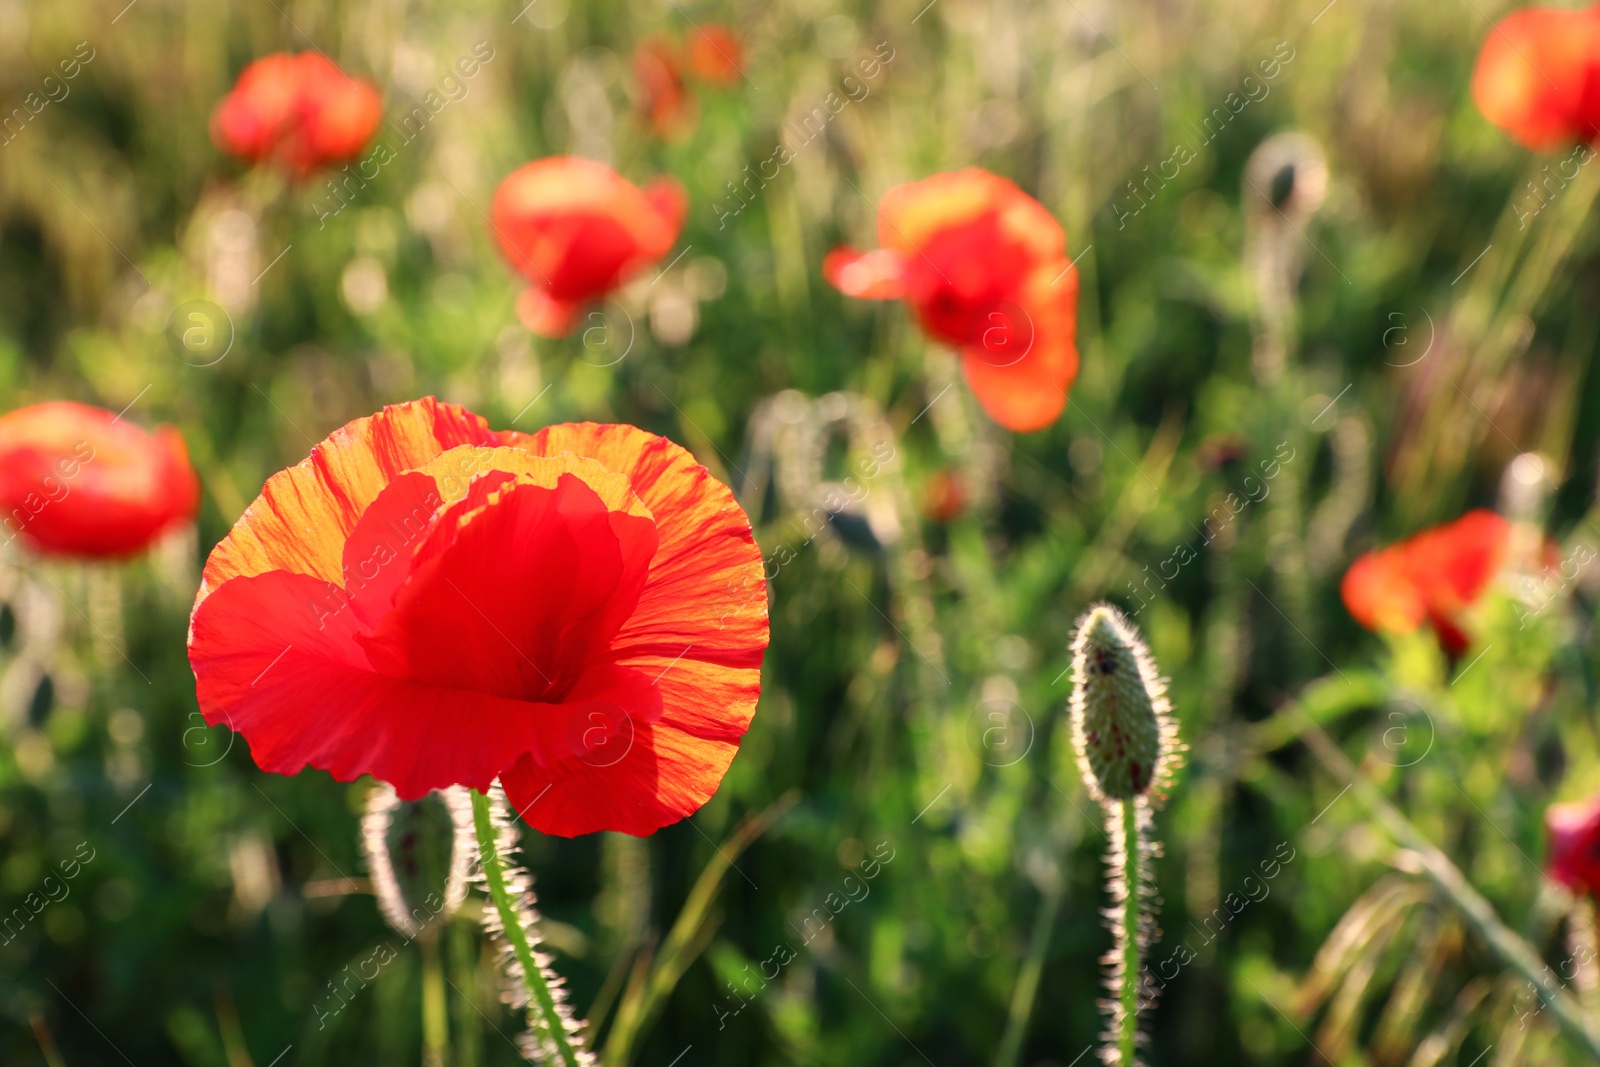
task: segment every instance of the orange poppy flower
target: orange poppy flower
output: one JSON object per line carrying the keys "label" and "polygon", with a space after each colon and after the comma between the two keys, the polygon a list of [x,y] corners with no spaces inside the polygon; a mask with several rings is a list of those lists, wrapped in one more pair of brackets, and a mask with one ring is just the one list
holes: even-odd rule
{"label": "orange poppy flower", "polygon": [[680,187],[671,178],[658,179],[642,190],[601,162],[574,157],[550,157],[524,165],[500,183],[491,206],[492,226],[506,259],[531,282],[518,302],[518,314],[530,330],[545,336],[561,336],[570,331],[583,304],[609,292],[646,265],[660,259],[675,243],[687,205]]}
{"label": "orange poppy flower", "polygon": [[1508,521],[1492,511],[1476,508],[1450,523],[1426,530],[1403,542],[1364,554],[1346,572],[1341,587],[1342,598],[1351,615],[1366,628],[1377,632],[1410,632],[1426,621],[1433,625],[1443,647],[1452,657],[1463,653],[1472,640],[1460,625],[1461,619],[1488,587],[1505,562],[1509,550],[1511,530]]}
{"label": "orange poppy flower", "polygon": [[691,36],[691,65],[698,78],[715,85],[726,87],[736,84],[742,76],[744,61],[744,49],[739,39],[729,27],[718,24],[707,24],[697,28]]}
{"label": "orange poppy flower", "polygon": [[653,38],[642,43],[636,48],[632,59],[636,92],[635,97],[638,108],[653,134],[667,140],[677,140],[692,130],[698,118],[696,102],[685,85],[679,50],[673,43],[661,38]]}
{"label": "orange poppy flower", "polygon": [[1022,433],[1050,426],[1064,410],[1078,367],[1075,333],[1078,279],[1066,252],[1065,232],[1044,207],[1010,181],[980,169],[970,168],[891,188],[879,205],[879,249],[863,253],[846,247],[827,255],[823,269],[826,279],[846,295],[867,299],[905,298],[928,333],[960,349],[965,378],[986,411],[1000,424]]}
{"label": "orange poppy flower", "polygon": [[1577,142],[1593,141],[1600,133],[1600,5],[1580,10],[1532,7],[1516,11],[1496,24],[1485,39],[1472,80],[1472,96],[1485,117],[1523,145],[1542,152]]}
{"label": "orange poppy flower", "polygon": [[301,178],[320,167],[355,157],[380,125],[382,98],[369,82],[354,80],[318,51],[298,54],[274,53],[247,65],[233,88],[218,105],[212,117],[212,137],[222,150],[253,163],[273,159]]}
{"label": "orange poppy flower", "polygon": [[1546,871],[1553,880],[1580,894],[1600,894],[1600,794],[1585,801],[1550,806],[1545,813],[1545,825],[1548,844]]}
{"label": "orange poppy flower", "polygon": [[44,551],[94,558],[122,557],[144,549],[169,527],[194,517],[198,502],[198,483],[179,433],[166,425],[151,433],[102,409],[65,400],[41,403],[0,416],[0,518],[8,532],[7,541],[20,534],[31,545]]}
{"label": "orange poppy flower", "polygon": [[754,713],[768,628],[762,561],[747,519],[731,494],[680,446],[626,425],[562,424],[531,434],[495,430],[465,409],[426,397],[349,423],[313,449],[309,459],[273,476],[208,560],[190,623],[189,653],[205,720],[241,732],[263,771],[290,774],[315,766],[346,782],[366,773],[391,784],[403,800],[455,784],[485,791],[497,776],[522,818],[544,833],[567,836],[607,829],[644,836],[697,810],[716,790]]}

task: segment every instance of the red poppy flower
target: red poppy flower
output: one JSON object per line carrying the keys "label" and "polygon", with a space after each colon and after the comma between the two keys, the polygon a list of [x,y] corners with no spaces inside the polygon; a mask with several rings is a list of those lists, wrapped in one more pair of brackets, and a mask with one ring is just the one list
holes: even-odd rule
{"label": "red poppy flower", "polygon": [[1555,881],[1578,893],[1600,894],[1600,794],[1585,801],[1553,805],[1545,813],[1545,824],[1548,840],[1547,873]]}
{"label": "red poppy flower", "polygon": [[1380,632],[1411,632],[1426,620],[1432,624],[1445,650],[1454,657],[1463,653],[1472,639],[1459,625],[1463,616],[1485,591],[1506,560],[1512,534],[1508,521],[1492,511],[1476,509],[1447,524],[1426,530],[1405,541],[1364,554],[1346,572],[1341,587],[1342,597],[1352,616],[1366,628]]}
{"label": "red poppy flower", "polygon": [[366,773],[390,783],[404,800],[458,783],[482,791],[498,776],[513,806],[541,832],[563,836],[610,829],[644,836],[697,810],[715,791],[754,712],[768,630],[762,562],[747,519],[729,491],[675,443],[627,425],[563,424],[530,434],[490,430],[482,417],[429,398],[393,406],[337,430],[298,465],[274,475],[207,562],[191,622],[189,649],[202,714],[243,734],[262,770],[291,774],[313,765],[346,782]]}
{"label": "red poppy flower", "polygon": [[698,118],[696,102],[685,85],[679,50],[673,43],[661,38],[653,38],[639,45],[632,56],[637,106],[653,134],[666,140],[677,140],[692,130]]}
{"label": "red poppy flower", "polygon": [[959,472],[949,467],[934,472],[925,485],[923,497],[923,512],[930,520],[942,524],[951,523],[965,512],[968,503],[966,491],[962,484]]}
{"label": "red poppy flower", "polygon": [[505,179],[496,190],[491,209],[492,226],[505,256],[531,283],[517,304],[519,315],[531,331],[547,336],[562,336],[570,330],[582,305],[614,289],[640,268],[661,258],[675,243],[686,207],[682,189],[671,179],[658,179],[642,190],[601,162],[573,157],[551,157],[524,165]]}
{"label": "red poppy flower", "polygon": [[1484,117],[1533,150],[1551,150],[1580,141],[1593,141],[1600,133],[1600,5],[1581,10],[1533,7],[1516,11],[1496,24],[1484,41],[1472,81],[1472,95]]}
{"label": "red poppy flower", "polygon": [[706,24],[697,28],[691,37],[691,65],[696,75],[704,81],[724,87],[736,84],[742,76],[744,61],[744,49],[739,39],[728,27],[718,24]]}
{"label": "red poppy flower", "polygon": [[34,547],[51,552],[98,558],[125,556],[144,549],[168,528],[195,516],[199,486],[180,434],[166,425],[151,433],[105,410],[73,402],[53,400],[0,415],[0,520],[8,530],[7,541],[19,534]]}
{"label": "red poppy flower", "polygon": [[1065,232],[1044,207],[1009,181],[975,167],[892,188],[879,204],[879,249],[864,253],[848,248],[835,249],[824,261],[824,276],[845,294],[867,299],[905,298],[928,333],[960,349],[965,377],[986,411],[1000,424],[1022,433],[1043,429],[1060,417],[1079,364],[1075,341],[1077,275],[1066,255]]}
{"label": "red poppy flower", "polygon": [[274,159],[301,178],[322,166],[355,157],[374,133],[381,119],[382,99],[370,83],[352,79],[319,52],[277,53],[261,58],[245,68],[231,92],[219,103],[212,117],[213,138],[222,150],[252,162]]}

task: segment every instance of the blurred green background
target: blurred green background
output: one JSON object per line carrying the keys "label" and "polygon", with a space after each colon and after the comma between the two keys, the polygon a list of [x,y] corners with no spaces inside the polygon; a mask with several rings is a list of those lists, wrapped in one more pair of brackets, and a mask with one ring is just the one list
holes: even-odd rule
{"label": "blurred green background", "polygon": [[[580,1016],[612,1005],[740,819],[797,790],[795,803],[737,860],[695,938],[696,956],[634,1045],[637,1064],[1081,1064],[1100,1031],[1104,835],[1063,730],[1071,623],[1098,598],[1135,614],[1171,687],[1189,762],[1157,820],[1162,931],[1150,955],[1166,986],[1147,1023],[1152,1064],[1580,1063],[1586,1060],[1358,804],[1300,745],[1285,704],[1307,710],[1555,967],[1590,917],[1540,878],[1542,809],[1600,787],[1588,570],[1533,603],[1513,585],[1483,608],[1476,647],[1452,666],[1426,634],[1386,641],[1358,630],[1339,601],[1338,580],[1355,553],[1484,504],[1590,545],[1600,410],[1590,373],[1600,322],[1591,171],[1559,185],[1475,112],[1465,86],[1498,4],[1213,0],[643,2],[0,0],[0,113],[12,113],[84,41],[92,54],[64,95],[0,136],[0,382],[5,408],[66,396],[182,428],[204,486],[199,523],[128,566],[75,566],[8,552],[0,580],[0,911],[10,912],[65,861],[90,855],[61,898],[0,947],[0,1063],[108,1064],[256,1067],[419,1061],[423,956],[413,944],[323,1026],[328,983],[395,935],[368,894],[356,830],[370,784],[262,775],[231,736],[200,721],[183,642],[200,563],[268,477],[346,421],[427,393],[468,406],[502,429],[581,419],[630,422],[678,440],[741,494],[768,562],[773,629],[759,714],[720,792],[698,816],[646,839],[527,840],[551,942]],[[873,244],[875,201],[894,184],[972,163],[1011,177],[1061,218],[1082,275],[1079,379],[1058,425],[1022,438],[997,429],[900,305],[846,301],[820,280],[821,257],[836,243]],[[605,158],[634,181],[672,173],[691,200],[678,248],[559,342],[531,337],[512,311],[520,284],[494,248],[485,217],[495,184],[521,162],[559,152]],[[210,110],[251,58],[314,47],[382,87],[392,160],[341,208],[322,177],[292,186],[223,158],[206,133]],[[746,42],[746,77],[730,88],[695,87],[698,124],[674,143],[652,137],[633,96],[631,50],[718,21]],[[455,1064],[518,1062],[483,941],[465,913],[441,936]],[[188,301],[208,301],[231,344],[215,363],[171,344],[169,324]],[[409,143],[398,124],[462,57],[493,55]],[[893,57],[809,144],[791,128],[874,55]],[[867,857],[891,854],[878,877],[807,944],[796,931]],[[783,140],[796,157],[735,215],[732,188]],[[797,955],[759,994],[749,975],[785,941]]]}

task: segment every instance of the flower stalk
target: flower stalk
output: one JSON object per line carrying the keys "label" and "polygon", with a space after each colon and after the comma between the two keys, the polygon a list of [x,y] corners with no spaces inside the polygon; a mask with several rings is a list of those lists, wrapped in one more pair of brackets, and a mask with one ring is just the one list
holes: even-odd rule
{"label": "flower stalk", "polygon": [[1118,1055],[1121,1064],[1130,1065],[1136,1063],[1138,1031],[1138,976],[1140,972],[1143,937],[1140,892],[1143,886],[1140,858],[1141,842],[1139,823],[1139,800],[1134,799],[1116,803],[1121,811],[1123,869],[1121,875],[1123,893],[1120,940],[1122,949],[1119,1014]]}
{"label": "flower stalk", "polygon": [[1139,1013],[1153,1005],[1149,996],[1142,996],[1139,979],[1144,953],[1154,935],[1157,901],[1153,885],[1153,860],[1160,855],[1160,843],[1154,836],[1152,812],[1161,802],[1180,750],[1163,680],[1136,629],[1115,608],[1100,604],[1081,617],[1073,644],[1072,733],[1085,786],[1104,809],[1110,846],[1107,856],[1108,888],[1112,906],[1105,914],[1115,942],[1104,960],[1109,998],[1105,1003],[1109,1022],[1100,1056],[1110,1067],[1137,1067],[1140,1040]]}
{"label": "flower stalk", "polygon": [[425,1067],[444,1067],[448,1059],[449,1035],[443,972],[440,957],[439,932],[437,928],[429,927],[418,938],[422,956],[422,1023]]}
{"label": "flower stalk", "polygon": [[485,912],[485,925],[493,939],[501,943],[506,973],[517,985],[508,991],[508,999],[516,1006],[526,1008],[529,1028],[522,1041],[524,1056],[534,1063],[558,1063],[565,1067],[588,1067],[596,1062],[576,1034],[580,1025],[573,1019],[560,978],[550,969],[551,956],[538,951],[537,913],[532,906],[531,884],[526,872],[509,865],[507,858],[515,846],[516,831],[497,788],[495,798],[474,791],[471,798],[474,824],[479,846],[479,860],[474,876],[490,898],[494,910]]}

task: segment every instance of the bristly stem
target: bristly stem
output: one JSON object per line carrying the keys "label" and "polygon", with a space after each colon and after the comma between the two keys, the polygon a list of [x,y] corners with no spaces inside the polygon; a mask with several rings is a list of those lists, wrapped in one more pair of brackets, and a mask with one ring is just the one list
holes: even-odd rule
{"label": "bristly stem", "polygon": [[473,790],[472,799],[474,825],[479,845],[481,866],[490,897],[500,917],[506,939],[521,966],[522,976],[531,998],[545,1018],[549,1033],[565,1067],[578,1067],[579,1059],[566,1033],[564,1022],[520,921],[515,904],[507,890],[503,863],[497,848],[497,834],[491,818],[489,797]]}
{"label": "bristly stem", "polygon": [[[1137,1056],[1139,978],[1141,963],[1141,845],[1139,818],[1139,797],[1119,802],[1123,837],[1122,878],[1125,884],[1125,898],[1122,902],[1121,928],[1120,933],[1122,964],[1118,1042],[1121,1067],[1134,1067]],[[1112,814],[1108,805],[1108,817]]]}

